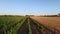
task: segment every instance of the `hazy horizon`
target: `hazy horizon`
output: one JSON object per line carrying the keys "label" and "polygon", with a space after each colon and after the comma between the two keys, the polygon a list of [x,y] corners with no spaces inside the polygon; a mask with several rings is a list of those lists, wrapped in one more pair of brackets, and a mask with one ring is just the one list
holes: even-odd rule
{"label": "hazy horizon", "polygon": [[0,0],[0,15],[52,15],[60,13],[60,0]]}

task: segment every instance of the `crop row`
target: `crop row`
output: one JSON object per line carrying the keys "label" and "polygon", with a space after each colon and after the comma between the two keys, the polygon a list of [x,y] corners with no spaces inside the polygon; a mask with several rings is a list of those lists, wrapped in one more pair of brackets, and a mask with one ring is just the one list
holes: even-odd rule
{"label": "crop row", "polygon": [[32,34],[32,32],[30,24],[30,19],[28,19],[28,23],[29,33],[27,34]]}
{"label": "crop row", "polygon": [[16,34],[17,32],[17,31],[24,21],[25,17],[0,17],[0,34]]}

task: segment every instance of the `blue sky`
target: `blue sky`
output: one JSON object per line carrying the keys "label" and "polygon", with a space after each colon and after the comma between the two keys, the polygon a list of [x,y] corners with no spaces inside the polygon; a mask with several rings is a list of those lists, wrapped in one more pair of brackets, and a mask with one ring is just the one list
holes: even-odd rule
{"label": "blue sky", "polygon": [[47,15],[48,13],[48,15],[52,14],[56,14],[60,13],[60,0],[0,0],[0,15],[6,15],[4,14],[9,15]]}

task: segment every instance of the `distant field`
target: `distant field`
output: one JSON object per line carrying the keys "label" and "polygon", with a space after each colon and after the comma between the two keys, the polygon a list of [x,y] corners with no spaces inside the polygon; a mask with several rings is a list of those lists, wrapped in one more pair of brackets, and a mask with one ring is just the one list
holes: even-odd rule
{"label": "distant field", "polygon": [[56,30],[60,31],[60,17],[37,17],[33,16],[35,17],[30,17],[33,19],[39,22],[39,23],[52,30]]}

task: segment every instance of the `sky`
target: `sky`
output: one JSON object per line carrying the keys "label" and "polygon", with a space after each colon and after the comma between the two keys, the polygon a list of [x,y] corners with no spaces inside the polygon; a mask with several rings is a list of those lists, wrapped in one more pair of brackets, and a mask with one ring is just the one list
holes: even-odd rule
{"label": "sky", "polygon": [[60,0],[0,0],[0,15],[52,15],[60,13]]}

